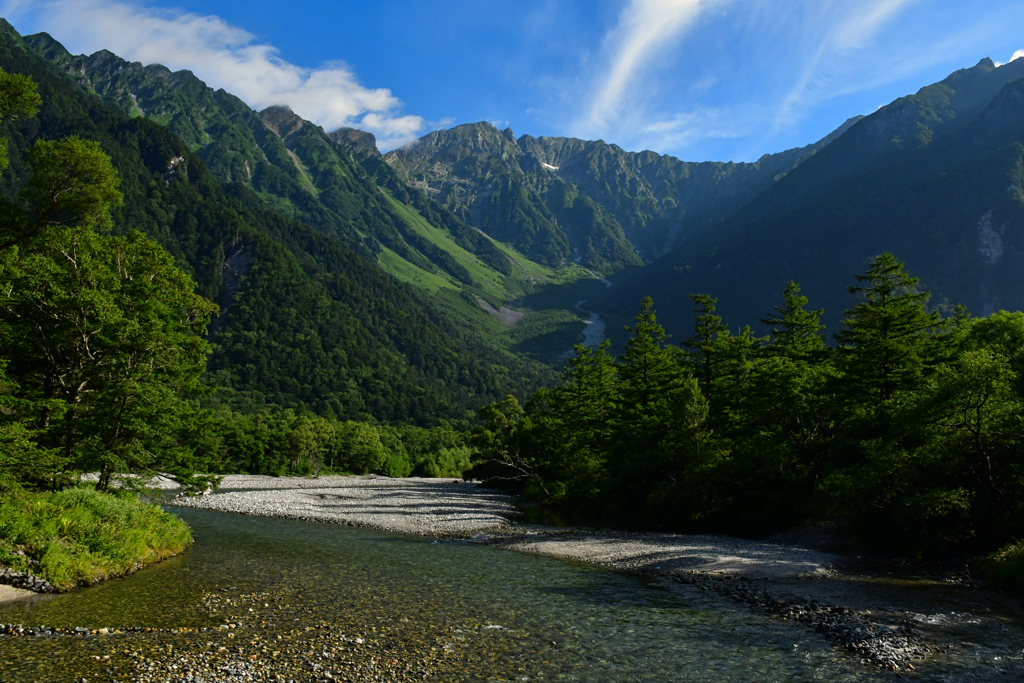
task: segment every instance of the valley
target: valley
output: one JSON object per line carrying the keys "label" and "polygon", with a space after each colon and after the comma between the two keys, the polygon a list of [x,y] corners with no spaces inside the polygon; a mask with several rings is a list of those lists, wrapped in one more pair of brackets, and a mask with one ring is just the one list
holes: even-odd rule
{"label": "valley", "polygon": [[[593,138],[515,133],[498,100],[482,98],[473,118],[407,114],[388,88],[363,87],[343,62],[295,67],[254,35],[186,10],[154,10],[143,29],[228,36],[231,59],[271,71],[210,73],[131,60],[167,49],[161,39],[128,59],[106,49],[76,55],[46,31],[26,34],[0,19],[0,681],[921,680],[1018,681],[1024,595],[1024,50],[1003,64],[985,58],[872,110],[844,113],[801,144],[744,161],[697,161],[596,138],[626,109],[641,117],[625,75],[587,94],[590,109],[559,131]],[[634,139],[677,140],[721,115],[716,106],[634,126]],[[813,113],[793,89],[773,123],[761,120],[765,141]],[[751,135],[723,115],[702,141]],[[454,74],[444,84],[416,82],[410,93],[445,88],[486,91]],[[407,48],[383,39],[375,67]],[[242,73],[238,97],[213,79]],[[338,91],[356,98],[338,126]],[[494,69],[486,81],[509,78],[515,65]],[[333,92],[335,100],[311,98],[309,88]],[[656,4],[652,17],[687,3]]]}

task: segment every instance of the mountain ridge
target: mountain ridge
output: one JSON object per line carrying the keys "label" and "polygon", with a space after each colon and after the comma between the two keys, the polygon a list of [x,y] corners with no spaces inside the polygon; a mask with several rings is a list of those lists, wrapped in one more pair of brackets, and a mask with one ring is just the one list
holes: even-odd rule
{"label": "mountain ridge", "polygon": [[[0,68],[34,79],[44,102],[36,117],[0,123],[10,148],[11,163],[0,179],[0,192],[14,202],[27,173],[24,157],[37,137],[77,135],[100,144],[120,174],[124,204],[113,213],[117,232],[139,230],[159,242],[196,281],[199,294],[219,302],[223,310],[210,331],[215,347],[206,378],[217,389],[213,399],[244,411],[274,404],[341,418],[428,425],[447,420],[464,424],[476,408],[511,391],[520,395],[555,378],[551,368],[514,352],[505,326],[483,311],[471,291],[451,289],[430,294],[384,272],[374,252],[355,228],[341,239],[275,210],[256,189],[242,182],[221,182],[187,142],[164,124],[125,111],[84,88],[66,69],[44,58],[8,25],[0,25]],[[361,167],[354,163],[341,168],[314,168],[315,173],[333,172],[366,191],[343,195],[343,184],[327,187],[350,205],[345,209],[372,225],[373,213],[389,201]],[[251,120],[256,131],[268,131],[261,121]],[[176,90],[157,93],[166,98],[178,97]],[[239,135],[239,128],[231,127],[225,136]],[[199,95],[214,96],[205,86]]]}
{"label": "mountain ridge", "polygon": [[[997,90],[993,66],[984,60],[976,67],[959,71],[938,84],[920,89],[924,95],[901,98],[855,124],[841,139],[709,231],[632,277],[600,304],[611,312],[646,292],[657,291],[670,303],[659,310],[674,334],[685,336],[691,320],[685,295],[695,291],[720,296],[720,310],[731,323],[754,323],[775,305],[787,280],[797,280],[814,307],[823,307],[829,331],[836,331],[844,311],[854,303],[845,290],[868,259],[886,250],[897,254],[934,294],[933,305],[965,304],[973,312],[1024,308],[1024,292],[1014,274],[1024,267],[1024,195],[1020,195],[1024,146],[1024,77],[1024,60],[996,74],[1005,81]],[[900,147],[893,138],[916,141]],[[965,92],[955,93],[950,84],[957,84]],[[878,141],[872,148],[864,138]]]}
{"label": "mountain ridge", "polygon": [[[515,136],[510,128],[502,131],[485,121],[432,132],[405,147],[386,153],[383,158],[410,185],[425,191],[470,224],[504,240],[518,233],[530,240],[530,247],[542,239],[549,259],[569,259],[570,249],[583,264],[606,273],[641,264],[630,252],[649,262],[731,213],[841,135],[859,119],[855,116],[817,143],[763,156],[756,163],[710,162],[687,162],[651,151],[627,152],[615,144],[564,137]],[[589,210],[585,220],[559,213],[566,203],[582,196]],[[495,207],[493,196],[513,193],[512,210]],[[603,237],[600,248],[593,248],[593,236]]]}
{"label": "mountain ridge", "polygon": [[[271,106],[257,113],[225,90],[213,90],[188,71],[170,72],[165,66],[128,62],[105,50],[89,55],[72,55],[47,33],[27,36],[24,42],[83,86],[130,116],[144,116],[170,128],[185,140],[222,182],[239,182],[251,188],[274,209],[345,242],[372,260],[389,260],[388,272],[415,285],[436,281],[439,271],[446,287],[466,289],[500,307],[505,301],[521,298],[537,275],[521,276],[506,253],[425,196],[419,197],[415,190],[402,189],[400,202],[415,204],[414,210],[452,234],[460,248],[452,251],[409,225],[405,210],[379,191],[378,185],[397,187],[375,161],[380,156],[373,135],[350,128],[330,132],[298,116],[286,105]],[[478,260],[495,271],[475,280],[470,274]]]}

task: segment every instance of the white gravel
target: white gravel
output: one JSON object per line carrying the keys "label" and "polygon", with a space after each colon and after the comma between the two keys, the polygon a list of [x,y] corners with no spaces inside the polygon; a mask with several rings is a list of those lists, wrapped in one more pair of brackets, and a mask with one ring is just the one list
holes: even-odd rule
{"label": "white gravel", "polygon": [[334,476],[317,479],[244,476],[227,476],[222,483],[222,489],[242,489],[189,498],[182,496],[171,501],[173,505],[264,516],[336,523],[431,536],[465,536],[481,530],[507,526],[510,519],[519,515],[513,498],[499,491],[477,488],[475,484],[449,479],[438,479]]}
{"label": "white gravel", "polygon": [[700,575],[760,578],[827,577],[834,573],[831,567],[839,558],[830,554],[802,548],[717,535],[688,535],[642,532],[561,530],[528,531],[494,541],[494,545],[517,551],[592,563],[611,568],[665,576],[696,574]]}
{"label": "white gravel", "polygon": [[319,479],[238,475],[225,476],[221,492],[193,498],[178,497],[171,504],[227,512],[345,524],[421,535],[467,537],[476,534],[477,539],[510,550],[588,562],[611,568],[661,575],[691,574],[744,576],[753,578],[826,577],[837,556],[794,546],[746,540],[726,536],[579,530],[544,527],[520,527],[509,524],[519,514],[512,496],[455,479],[440,479],[334,476]]}

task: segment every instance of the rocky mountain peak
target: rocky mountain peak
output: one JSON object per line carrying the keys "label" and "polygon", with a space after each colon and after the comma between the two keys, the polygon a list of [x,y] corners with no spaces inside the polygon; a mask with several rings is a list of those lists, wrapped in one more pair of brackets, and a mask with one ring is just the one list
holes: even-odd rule
{"label": "rocky mountain peak", "polygon": [[[24,37],[25,42],[38,51],[48,60],[57,60],[63,57],[70,56],[70,54],[64,47],[64,46],[47,33],[44,32]],[[7,27],[10,27],[6,20],[2,20]]]}
{"label": "rocky mountain peak", "polygon": [[299,131],[307,122],[292,111],[288,105],[273,105],[258,113],[260,118],[266,127],[283,139]]}
{"label": "rocky mountain peak", "polygon": [[375,137],[372,133],[348,127],[342,127],[330,133],[329,137],[336,142],[346,147],[358,157],[379,157],[380,153],[377,147]]}

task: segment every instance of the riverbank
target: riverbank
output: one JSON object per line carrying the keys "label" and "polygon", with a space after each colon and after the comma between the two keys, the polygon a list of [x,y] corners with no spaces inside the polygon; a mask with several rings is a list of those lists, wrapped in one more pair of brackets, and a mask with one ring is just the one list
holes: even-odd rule
{"label": "riverbank", "polygon": [[78,487],[56,492],[33,493],[21,491],[10,493],[0,502],[0,584],[36,592],[62,591],[123,575],[181,552],[193,542],[187,525],[176,517],[126,492],[102,493],[88,487]]}
{"label": "riverbank", "polygon": [[[65,671],[92,680],[171,681],[190,674],[195,681],[268,679],[325,680],[471,680],[518,676],[547,681],[563,674],[578,680],[631,680],[642,670],[654,680],[817,680],[888,681],[894,669],[926,681],[1017,681],[1024,672],[1024,661],[1018,660],[1024,620],[1001,594],[964,584],[843,564],[807,573],[805,560],[789,574],[751,578],[735,573],[732,564],[759,546],[739,539],[661,534],[627,534],[519,526],[511,523],[435,539],[251,515],[228,515],[183,507],[176,510],[194,529],[198,543],[192,551],[141,576],[70,596],[29,599],[0,618],[36,626],[5,641],[0,629],[0,667],[21,673],[20,680],[59,681]],[[410,499],[409,482],[331,480],[381,499]],[[208,502],[227,494],[320,495],[320,488],[280,488],[325,483],[283,480],[272,490],[252,488],[197,498]],[[758,559],[768,564],[802,556],[777,555],[774,547],[792,547],[821,565],[801,544],[768,543]],[[426,481],[442,501],[473,489],[457,482]],[[696,560],[673,566],[656,549],[669,544]],[[548,553],[572,561],[548,562],[535,552],[553,544],[587,551]],[[40,633],[39,624],[60,625],[62,633]],[[232,483],[256,486],[267,483],[257,479]],[[420,518],[422,509],[404,510]]]}
{"label": "riverbank", "polygon": [[35,592],[7,585],[0,584],[0,604],[3,604],[20,600],[34,596]]}
{"label": "riverbank", "polygon": [[717,535],[693,535],[605,530],[553,529],[534,530],[493,537],[492,545],[516,551],[591,563],[614,569],[671,577],[686,576],[742,577],[754,579],[803,577],[820,578],[835,574],[834,566],[841,559],[834,555],[809,549]]}
{"label": "riverbank", "polygon": [[677,575],[740,576],[751,578],[827,577],[839,557],[798,547],[721,536],[618,532],[517,526],[512,523],[519,515],[513,496],[455,479],[435,479],[331,476],[318,479],[229,475],[222,481],[223,492],[197,497],[176,497],[170,504],[216,511],[341,524],[438,537],[468,539],[516,551],[587,562],[614,569],[673,577]]}
{"label": "riverbank", "polygon": [[170,501],[171,505],[260,516],[340,524],[435,537],[465,538],[480,530],[506,528],[518,514],[514,498],[500,491],[478,488],[473,484],[454,479],[412,478],[394,478],[371,476],[332,476],[319,478],[228,475],[222,481],[222,492],[196,497],[180,496]]}
{"label": "riverbank", "polygon": [[[1004,607],[1001,595],[960,585],[955,596],[943,594],[950,584],[943,579],[908,575],[898,580],[852,568],[849,558],[797,544],[756,541],[717,535],[697,535],[519,526],[513,497],[457,480],[368,477],[280,478],[235,476],[224,479],[226,491],[195,498],[178,497],[172,504],[217,511],[342,524],[444,538],[459,539],[513,551],[578,562],[693,585],[763,613],[807,628],[836,648],[850,652],[864,664],[892,671],[910,671],[927,659],[959,647],[964,631],[950,637],[951,618],[957,630],[990,623]],[[920,595],[934,593],[928,605],[920,603]]]}

